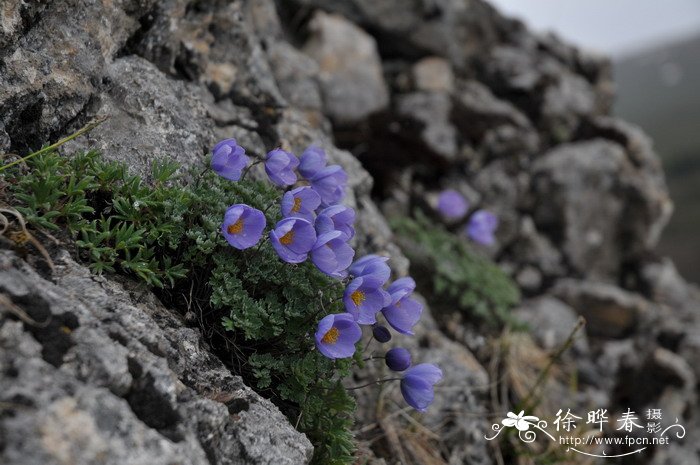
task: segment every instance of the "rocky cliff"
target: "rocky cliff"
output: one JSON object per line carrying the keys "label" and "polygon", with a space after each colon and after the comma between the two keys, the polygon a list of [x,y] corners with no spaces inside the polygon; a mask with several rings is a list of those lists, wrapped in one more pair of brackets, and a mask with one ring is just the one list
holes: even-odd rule
{"label": "rocky cliff", "polygon": [[[416,338],[406,342],[422,360],[440,363],[446,377],[430,412],[414,419],[392,403],[397,390],[359,392],[356,428],[359,456],[375,463],[503,463],[515,459],[482,438],[503,413],[528,396],[532,383],[583,315],[588,324],[569,350],[555,360],[559,374],[543,384],[542,414],[553,415],[558,408],[593,405],[611,410],[661,408],[687,426],[686,438],[649,451],[629,463],[694,464],[699,456],[700,415],[696,400],[700,370],[700,295],[679,276],[672,263],[654,254],[654,247],[672,209],[659,162],[643,132],[609,115],[612,93],[608,62],[547,36],[537,36],[480,0],[227,1],[223,0],[65,0],[53,2],[6,1],[0,8],[0,152],[25,154],[72,132],[98,115],[110,116],[104,124],[63,147],[66,154],[92,147],[146,177],[152,159],[173,159],[185,167],[200,167],[214,142],[233,136],[251,153],[261,155],[283,142],[298,152],[311,143],[319,144],[350,174],[351,204],[358,212],[357,250],[390,255],[397,275],[422,271],[421,254],[393,234],[389,220],[434,207],[434,196],[445,187],[459,190],[474,207],[489,208],[500,216],[497,244],[485,251],[516,281],[524,296],[513,315],[530,325],[531,333],[487,330],[463,312],[435,302],[425,286],[426,317]],[[231,363],[210,351],[206,330],[161,304],[153,294],[123,277],[94,275],[68,252],[69,242],[53,249],[54,270],[36,269],[35,261],[10,247],[0,253],[0,462],[11,464],[176,463],[307,464],[313,452],[310,442],[270,402],[243,384]],[[355,374],[357,383],[374,376],[367,370]]]}

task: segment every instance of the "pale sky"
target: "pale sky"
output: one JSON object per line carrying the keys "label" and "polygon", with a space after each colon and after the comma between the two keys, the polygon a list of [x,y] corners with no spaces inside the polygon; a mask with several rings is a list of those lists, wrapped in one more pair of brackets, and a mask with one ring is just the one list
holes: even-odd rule
{"label": "pale sky", "polygon": [[608,54],[619,56],[643,48],[700,32],[700,0],[488,0],[507,15],[519,17],[536,30],[542,31],[551,30],[568,41],[587,48]]}

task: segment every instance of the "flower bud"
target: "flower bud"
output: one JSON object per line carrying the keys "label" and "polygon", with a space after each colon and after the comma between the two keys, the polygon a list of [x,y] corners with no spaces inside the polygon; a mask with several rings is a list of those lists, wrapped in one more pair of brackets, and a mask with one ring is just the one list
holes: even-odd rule
{"label": "flower bud", "polygon": [[386,353],[385,360],[386,365],[392,370],[398,372],[403,371],[410,367],[411,363],[411,357],[410,353],[407,349],[398,347],[400,348],[394,348],[390,350]]}
{"label": "flower bud", "polygon": [[373,335],[376,340],[381,343],[385,343],[391,340],[391,334],[389,330],[384,326],[378,325],[373,327]]}

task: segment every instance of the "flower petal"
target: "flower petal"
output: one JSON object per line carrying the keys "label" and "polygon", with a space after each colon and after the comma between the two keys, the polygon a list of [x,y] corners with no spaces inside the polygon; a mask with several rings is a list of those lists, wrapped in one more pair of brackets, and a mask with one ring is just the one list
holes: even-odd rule
{"label": "flower petal", "polygon": [[422,305],[410,297],[405,297],[397,303],[385,307],[382,311],[388,323],[397,331],[404,334],[413,335],[412,328],[419,320],[422,312]]}
{"label": "flower petal", "polygon": [[412,367],[406,372],[405,377],[414,376],[419,377],[428,381],[429,383],[434,384],[438,382],[443,378],[443,374],[439,367],[433,364],[427,363],[422,363]]}
{"label": "flower petal", "polygon": [[424,412],[434,399],[434,393],[432,385],[420,378],[408,378],[404,377],[401,381],[400,386],[401,392],[404,398],[409,405],[419,411]]}

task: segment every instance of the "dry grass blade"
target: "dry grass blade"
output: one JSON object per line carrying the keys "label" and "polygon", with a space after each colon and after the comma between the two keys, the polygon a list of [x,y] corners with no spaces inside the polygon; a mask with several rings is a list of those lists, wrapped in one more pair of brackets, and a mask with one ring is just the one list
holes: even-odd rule
{"label": "dry grass blade", "polygon": [[527,395],[520,404],[522,409],[528,409],[539,403],[542,393],[538,393],[538,389],[547,378],[554,367],[560,360],[562,356],[574,343],[576,334],[585,326],[585,320],[583,317],[579,317],[578,321],[563,344],[552,354],[546,366],[541,372],[536,381],[532,386]]}
{"label": "dry grass blade", "polygon": [[[0,172],[4,171],[4,170],[20,163],[24,163],[28,160],[40,154],[49,152],[85,133],[90,131],[101,124],[108,119],[108,115],[99,115],[89,122],[83,127],[74,133],[60,140],[55,143],[41,149],[0,167]],[[6,156],[11,154],[7,154],[2,158],[6,158]]]}
{"label": "dry grass blade", "polygon": [[408,462],[398,434],[397,428],[394,422],[386,418],[382,418],[378,421],[384,433],[386,441],[389,446],[402,464],[408,464]]}
{"label": "dry grass blade", "polygon": [[50,316],[46,321],[42,322],[38,322],[29,316],[23,309],[18,306],[5,294],[0,294],[0,310],[4,311],[8,311],[16,316],[22,321],[32,326],[41,327],[46,327],[50,321]]}
{"label": "dry grass blade", "polygon": [[[0,221],[2,224],[2,230],[0,231],[0,235],[5,236],[15,244],[21,246],[29,242],[37,249],[53,272],[55,267],[53,262],[45,247],[28,231],[24,218],[18,211],[10,207],[0,207]],[[5,234],[9,227],[10,222],[5,215],[6,213],[11,215],[16,219],[19,224],[19,231],[13,231],[8,235]]]}
{"label": "dry grass blade", "polygon": [[413,433],[405,432],[402,437],[406,449],[413,459],[413,463],[424,465],[447,465],[432,441],[422,433]]}

